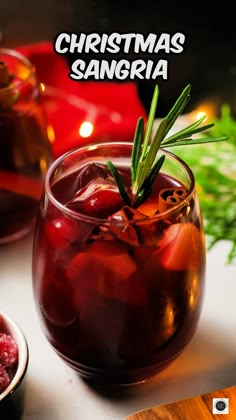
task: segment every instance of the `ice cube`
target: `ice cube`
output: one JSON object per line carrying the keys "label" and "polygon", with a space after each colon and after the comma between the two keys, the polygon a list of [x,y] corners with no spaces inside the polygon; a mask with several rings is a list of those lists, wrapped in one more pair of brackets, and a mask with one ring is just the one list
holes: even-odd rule
{"label": "ice cube", "polygon": [[133,222],[147,218],[147,217],[138,211],[125,205],[122,209],[112,215],[109,219],[110,221],[115,222],[110,224],[110,229],[117,237],[123,241],[132,245],[138,246],[140,242],[139,237],[139,232],[136,226],[133,226]]}
{"label": "ice cube", "polygon": [[79,190],[84,187],[93,180],[100,178],[107,181],[107,183],[112,182],[114,183],[113,179],[108,168],[105,166],[101,164],[97,163],[90,163],[86,165],[79,171],[75,181],[76,189]]}
{"label": "ice cube", "polygon": [[123,204],[123,200],[119,193],[118,189],[113,180],[108,180],[101,177],[97,177],[89,182],[86,186],[77,191],[73,198],[65,205],[75,211],[94,217],[105,218],[121,208]]}
{"label": "ice cube", "polygon": [[152,220],[147,216],[143,214],[138,210],[131,208],[125,205],[121,210],[111,216],[109,220],[116,222],[116,223],[111,224],[110,229],[119,239],[125,242],[135,246],[155,246],[159,239],[165,226],[165,222]]}

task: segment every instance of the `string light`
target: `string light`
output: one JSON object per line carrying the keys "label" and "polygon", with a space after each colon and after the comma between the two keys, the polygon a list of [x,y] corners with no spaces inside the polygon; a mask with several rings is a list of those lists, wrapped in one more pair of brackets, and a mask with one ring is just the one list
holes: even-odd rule
{"label": "string light", "polygon": [[205,102],[200,105],[191,113],[191,117],[193,121],[195,121],[199,119],[205,115],[206,117],[204,121],[205,124],[207,122],[205,121],[209,121],[216,116],[216,106],[214,103],[210,102]]}
{"label": "string light", "polygon": [[196,120],[197,120],[205,116],[205,120],[208,118],[207,114],[203,111],[198,111],[196,114],[196,118],[195,116]]}
{"label": "string light", "polygon": [[55,133],[53,127],[50,125],[48,125],[47,128],[47,132],[48,138],[50,142],[50,143],[54,143],[55,139]]}
{"label": "string light", "polygon": [[92,123],[88,121],[84,121],[80,126],[78,131],[80,136],[85,138],[90,137],[94,130],[94,127]]}
{"label": "string light", "polygon": [[45,88],[46,90],[45,85],[45,84],[41,82],[40,84],[40,88],[41,92],[45,92]]}

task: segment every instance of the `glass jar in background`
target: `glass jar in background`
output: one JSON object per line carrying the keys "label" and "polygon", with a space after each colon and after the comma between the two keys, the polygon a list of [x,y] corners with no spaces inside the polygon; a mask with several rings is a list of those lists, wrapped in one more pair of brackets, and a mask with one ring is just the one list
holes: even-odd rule
{"label": "glass jar in background", "polygon": [[51,147],[48,139],[46,118],[40,100],[40,90],[34,66],[28,59],[16,51],[4,48],[0,50],[0,244],[20,238],[32,229],[38,204],[41,194],[44,177],[49,165],[52,161]]}

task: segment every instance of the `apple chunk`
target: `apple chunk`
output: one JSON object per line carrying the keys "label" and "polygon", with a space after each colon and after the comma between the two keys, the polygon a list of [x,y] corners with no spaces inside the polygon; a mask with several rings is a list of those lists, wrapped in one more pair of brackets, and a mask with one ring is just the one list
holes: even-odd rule
{"label": "apple chunk", "polygon": [[199,230],[193,223],[178,223],[172,225],[166,229],[162,240],[159,242],[160,262],[167,270],[184,270],[197,269],[200,265],[205,252],[204,245],[204,239]]}
{"label": "apple chunk", "polygon": [[137,266],[131,257],[127,252],[125,247],[114,241],[104,241],[91,243],[84,247],[83,251],[77,254],[70,263],[67,270],[67,277],[71,283],[76,295],[77,302],[93,296],[119,300],[121,302],[132,305],[138,305],[143,304],[146,299],[146,293],[142,284],[134,280],[131,275],[136,271]]}

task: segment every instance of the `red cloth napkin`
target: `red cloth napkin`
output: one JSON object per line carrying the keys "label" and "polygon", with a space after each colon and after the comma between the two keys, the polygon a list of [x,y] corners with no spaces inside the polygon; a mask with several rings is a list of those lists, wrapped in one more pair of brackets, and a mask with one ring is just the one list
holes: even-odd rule
{"label": "red cloth napkin", "polygon": [[[67,61],[64,56],[59,55],[54,52],[52,43],[47,41],[34,44],[18,47],[18,51],[25,55],[35,66],[39,81],[46,85],[43,100],[46,111],[49,124],[49,136],[52,142],[53,153],[55,158],[67,151],[79,146],[102,141],[132,141],[134,132],[138,118],[142,116],[146,119],[146,113],[144,108],[139,99],[136,84],[132,82],[124,82],[120,83],[116,82],[92,81],[73,81],[67,76],[70,70]],[[83,137],[83,131],[81,135],[81,126],[85,121],[90,122],[93,127],[93,132],[87,137]]]}

